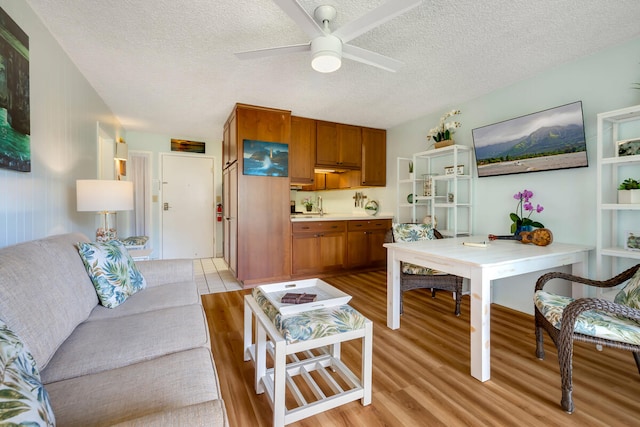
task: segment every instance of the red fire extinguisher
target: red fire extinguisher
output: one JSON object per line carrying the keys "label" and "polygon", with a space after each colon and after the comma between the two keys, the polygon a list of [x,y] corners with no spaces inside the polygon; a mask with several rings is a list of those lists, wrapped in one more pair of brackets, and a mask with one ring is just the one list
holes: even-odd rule
{"label": "red fire extinguisher", "polygon": [[222,222],[222,215],[223,211],[222,208],[222,204],[218,203],[216,207],[216,212],[217,222]]}

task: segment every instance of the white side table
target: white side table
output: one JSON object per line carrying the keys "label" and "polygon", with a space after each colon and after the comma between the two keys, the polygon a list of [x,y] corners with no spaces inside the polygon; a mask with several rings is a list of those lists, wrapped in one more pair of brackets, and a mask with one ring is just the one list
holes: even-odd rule
{"label": "white side table", "polygon": [[[359,399],[363,405],[371,404],[372,384],[372,335],[373,323],[367,318],[362,328],[314,339],[297,341],[289,344],[252,295],[245,295],[244,306],[244,361],[254,360],[255,366],[255,389],[258,394],[266,391],[273,409],[273,427],[280,427]],[[359,379],[340,359],[340,343],[347,340],[362,338],[362,351],[361,374]],[[305,398],[293,378],[298,376],[312,392],[316,400],[309,402],[309,397]],[[287,410],[285,399],[287,387],[299,406]],[[267,350],[274,362],[273,368],[266,369]],[[253,321],[254,317],[256,327],[255,344],[253,340]],[[340,381],[336,381],[326,368],[337,374]],[[300,359],[296,353],[305,355]],[[287,356],[291,361],[287,364]]]}

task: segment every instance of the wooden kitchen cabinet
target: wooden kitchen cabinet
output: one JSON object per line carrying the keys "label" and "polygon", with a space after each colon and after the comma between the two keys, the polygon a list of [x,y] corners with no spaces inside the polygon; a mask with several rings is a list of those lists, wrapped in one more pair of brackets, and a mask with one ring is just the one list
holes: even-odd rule
{"label": "wooden kitchen cabinet", "polygon": [[362,162],[362,138],[361,127],[330,122],[320,121],[316,121],[316,166],[321,167],[337,167],[349,169],[360,169]]}
{"label": "wooden kitchen cabinet", "polygon": [[346,258],[346,221],[306,221],[292,223],[292,276],[320,274],[344,269]]}
{"label": "wooden kitchen cabinet", "polygon": [[361,186],[386,186],[386,130],[369,128],[362,128],[362,153]]}
{"label": "wooden kitchen cabinet", "polygon": [[314,168],[315,164],[316,140],[316,120],[293,116],[291,118],[291,141],[289,147],[289,175],[291,184],[305,185],[314,184],[315,180]]}
{"label": "wooden kitchen cabinet", "polygon": [[237,164],[235,163],[223,170],[223,232],[224,236],[223,247],[223,258],[234,277],[237,273],[237,218],[238,196],[237,192],[238,180],[238,175]]}
{"label": "wooden kitchen cabinet", "polygon": [[223,133],[223,170],[237,161],[237,126],[235,110],[234,110],[225,123]]}
{"label": "wooden kitchen cabinet", "polygon": [[[230,221],[223,227],[224,237],[225,259],[233,271],[235,255],[235,272],[237,279],[246,286],[255,284],[281,281],[289,279],[291,270],[290,186],[288,177],[244,175],[243,140],[255,140],[290,144],[291,120],[290,111],[240,104],[236,104],[227,121],[229,128],[228,133],[225,126],[224,138],[230,138],[228,145],[236,149],[223,157],[223,169],[230,169],[223,180],[223,195],[225,199],[224,210],[230,214],[235,206],[235,222]],[[230,161],[235,158],[233,162],[225,168],[224,162]],[[231,171],[235,164],[235,172]]]}
{"label": "wooden kitchen cabinet", "polygon": [[347,246],[347,268],[352,269],[382,267],[386,266],[386,248],[383,247],[387,231],[391,229],[391,219],[375,219],[373,220],[354,220],[348,221]]}

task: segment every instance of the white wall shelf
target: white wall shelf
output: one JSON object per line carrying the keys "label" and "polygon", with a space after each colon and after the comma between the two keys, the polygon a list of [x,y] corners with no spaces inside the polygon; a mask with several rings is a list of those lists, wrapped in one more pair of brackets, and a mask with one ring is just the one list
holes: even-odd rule
{"label": "white wall shelf", "polygon": [[[472,163],[471,149],[465,146],[453,145],[447,147],[415,153],[410,157],[401,157],[397,159],[397,196],[398,200],[396,218],[398,222],[422,223],[429,216],[437,220],[437,229],[445,236],[471,235],[472,213]],[[408,168],[409,162],[413,162],[414,168],[413,178],[409,177]],[[425,184],[431,179],[431,194],[427,194]],[[464,174],[455,173],[459,166],[463,166]],[[446,174],[445,168],[453,167],[454,173]],[[413,203],[408,203],[407,196],[413,193]]]}
{"label": "white wall shelf", "polygon": [[[629,178],[640,180],[640,155],[618,156],[618,141],[633,139],[640,139],[640,105],[597,114],[597,203],[596,226],[597,230],[596,247],[596,274],[599,279],[608,279],[640,260],[640,251],[625,250],[626,233],[630,231],[640,232],[640,204],[617,204],[617,188],[624,179]],[[597,296],[611,299],[618,290],[599,292]]]}

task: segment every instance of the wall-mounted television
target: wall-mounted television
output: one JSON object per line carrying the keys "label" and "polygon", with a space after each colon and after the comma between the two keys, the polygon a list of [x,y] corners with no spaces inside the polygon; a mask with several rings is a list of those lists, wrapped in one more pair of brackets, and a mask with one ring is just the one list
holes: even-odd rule
{"label": "wall-mounted television", "polygon": [[583,167],[588,167],[582,107],[582,101],[572,103],[500,122],[472,130],[473,140],[478,176],[483,177]]}

